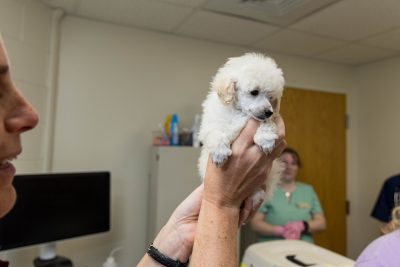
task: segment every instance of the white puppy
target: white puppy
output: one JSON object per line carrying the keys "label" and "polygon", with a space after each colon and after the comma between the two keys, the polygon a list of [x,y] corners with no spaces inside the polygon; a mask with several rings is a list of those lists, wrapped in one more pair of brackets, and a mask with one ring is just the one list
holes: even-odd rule
{"label": "white puppy", "polygon": [[[211,83],[211,89],[206,99],[203,103],[203,109],[202,120],[199,134],[199,138],[203,145],[198,165],[200,176],[204,178],[209,155],[215,165],[222,166],[232,153],[230,146],[250,118],[253,118],[262,122],[254,137],[254,142],[266,153],[271,152],[277,139],[276,126],[273,120],[279,113],[280,101],[283,92],[284,80],[282,70],[278,68],[274,60],[261,54],[255,53],[247,53],[242,56],[231,58],[220,68]],[[267,182],[267,199],[270,195],[281,169],[279,162],[275,160]],[[253,203],[265,197],[257,193]]]}

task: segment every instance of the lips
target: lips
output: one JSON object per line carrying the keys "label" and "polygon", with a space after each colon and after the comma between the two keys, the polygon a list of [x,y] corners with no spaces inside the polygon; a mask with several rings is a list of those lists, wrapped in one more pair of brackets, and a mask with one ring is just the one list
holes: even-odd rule
{"label": "lips", "polygon": [[17,157],[14,156],[10,157],[1,161],[0,164],[0,179],[3,184],[5,182],[6,184],[12,182],[13,176],[15,175],[16,171],[15,167],[14,166],[11,162],[11,160],[15,159]]}
{"label": "lips", "polygon": [[0,163],[0,170],[6,169],[10,167],[10,165],[12,165],[10,161],[6,160]]}

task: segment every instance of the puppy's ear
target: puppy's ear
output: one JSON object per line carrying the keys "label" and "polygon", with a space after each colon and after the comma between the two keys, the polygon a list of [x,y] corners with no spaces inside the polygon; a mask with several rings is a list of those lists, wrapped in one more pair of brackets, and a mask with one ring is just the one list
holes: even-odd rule
{"label": "puppy's ear", "polygon": [[236,92],[235,84],[232,80],[220,77],[220,78],[216,77],[213,82],[212,85],[212,89],[216,92],[220,99],[223,104],[228,105],[233,103],[235,96],[235,90]]}

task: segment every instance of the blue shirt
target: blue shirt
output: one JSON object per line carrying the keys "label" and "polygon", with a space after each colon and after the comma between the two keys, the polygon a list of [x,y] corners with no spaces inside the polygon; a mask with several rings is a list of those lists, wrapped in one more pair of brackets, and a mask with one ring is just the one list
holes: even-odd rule
{"label": "blue shirt", "polygon": [[381,190],[374,207],[371,213],[371,216],[383,222],[389,222],[391,218],[391,212],[395,205],[395,198],[400,196],[400,173],[399,175],[393,176],[387,179],[384,184]]}

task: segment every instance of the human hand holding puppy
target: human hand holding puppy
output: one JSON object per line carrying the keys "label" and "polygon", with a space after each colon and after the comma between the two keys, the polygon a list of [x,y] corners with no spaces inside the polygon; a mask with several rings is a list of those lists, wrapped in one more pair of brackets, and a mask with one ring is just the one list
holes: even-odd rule
{"label": "human hand holding puppy", "polygon": [[[209,161],[205,182],[191,193],[175,210],[167,223],[158,234],[153,243],[158,250],[172,259],[186,263],[193,251],[193,255],[190,266],[204,266],[208,265],[215,266],[218,262],[222,262],[228,266],[231,261],[236,261],[236,237],[238,225],[251,219],[261,202],[253,206],[251,195],[257,187],[265,189],[265,177],[270,168],[275,157],[279,155],[284,148],[286,144],[283,138],[285,132],[283,119],[279,116],[276,120],[279,138],[273,151],[268,156],[253,143],[253,137],[259,125],[256,121],[250,120],[239,136],[232,144],[232,156],[224,167],[218,168]],[[146,254],[137,266],[161,266]],[[224,233],[230,238],[226,239],[219,239],[220,233]],[[197,241],[197,249],[192,247]],[[228,253],[233,250],[232,254]]]}
{"label": "human hand holding puppy", "polygon": [[[285,128],[281,116],[277,116],[275,120],[278,138],[274,149],[267,155],[254,143],[253,138],[259,126],[260,122],[250,119],[238,137],[231,145],[232,154],[228,161],[222,167],[217,167],[211,163],[211,159],[209,159],[204,182],[206,188],[203,199],[217,206],[223,207],[240,208],[244,202],[241,216],[242,222],[249,216],[245,216],[254,210],[251,196],[257,188],[262,188],[265,192],[265,178],[272,166],[272,162],[278,157],[286,145],[284,140]],[[253,203],[257,205],[262,203]]]}
{"label": "human hand holding puppy", "polygon": [[[275,158],[277,158],[286,145],[284,138],[283,140],[285,130],[283,121],[281,117],[277,116],[275,120],[277,127],[278,138],[274,149],[268,155],[261,150],[253,141],[254,135],[260,123],[253,120],[249,120],[237,139],[232,144],[232,154],[224,165],[220,167],[215,166],[209,159],[204,182],[204,192],[195,238],[191,266],[235,266],[237,263],[237,229],[238,221],[242,222],[248,220],[258,208],[253,205],[251,196],[257,188],[263,187],[265,183],[265,178],[270,169]],[[241,210],[242,203],[244,204]]]}

